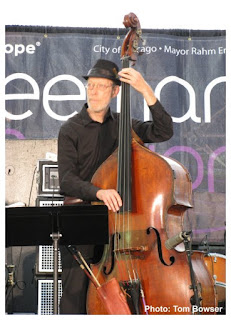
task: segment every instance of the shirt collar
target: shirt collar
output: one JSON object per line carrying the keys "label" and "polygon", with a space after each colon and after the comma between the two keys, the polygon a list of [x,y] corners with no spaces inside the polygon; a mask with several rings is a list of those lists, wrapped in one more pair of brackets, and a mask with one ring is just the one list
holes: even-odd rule
{"label": "shirt collar", "polygon": [[[86,102],[80,112],[80,116],[81,114],[83,124],[86,126],[90,123],[96,121],[92,120],[87,111],[88,106]],[[108,120],[110,118],[112,118],[114,121],[114,116],[110,108],[110,106],[105,116],[104,121],[104,122]]]}

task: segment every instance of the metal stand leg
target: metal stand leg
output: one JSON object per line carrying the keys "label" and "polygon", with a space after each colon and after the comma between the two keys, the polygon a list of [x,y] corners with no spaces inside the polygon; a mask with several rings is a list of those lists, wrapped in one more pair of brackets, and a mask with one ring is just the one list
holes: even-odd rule
{"label": "metal stand leg", "polygon": [[59,240],[62,235],[58,232],[56,233],[52,233],[53,246],[54,254],[53,253],[54,260],[53,279],[53,314],[58,314],[58,244]]}
{"label": "metal stand leg", "polygon": [[[199,308],[201,305],[201,299],[199,296],[198,287],[193,269],[191,257],[192,251],[191,253],[190,241],[190,237],[188,237],[184,239],[184,243],[188,260],[190,271],[191,283],[191,287],[193,290],[194,294],[191,298],[191,303],[192,305],[196,305]],[[199,311],[198,314],[201,314]]]}

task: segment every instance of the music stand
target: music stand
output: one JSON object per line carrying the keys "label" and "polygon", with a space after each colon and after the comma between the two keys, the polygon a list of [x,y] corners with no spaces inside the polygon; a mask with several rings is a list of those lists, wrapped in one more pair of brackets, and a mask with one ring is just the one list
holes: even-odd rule
{"label": "music stand", "polygon": [[54,295],[53,300],[53,313],[58,314],[58,245],[97,244],[104,244],[108,243],[108,211],[106,206],[102,205],[97,205],[79,204],[74,206],[32,207],[24,207],[6,208],[6,247],[13,246],[53,245],[54,251],[53,286],[53,291]]}

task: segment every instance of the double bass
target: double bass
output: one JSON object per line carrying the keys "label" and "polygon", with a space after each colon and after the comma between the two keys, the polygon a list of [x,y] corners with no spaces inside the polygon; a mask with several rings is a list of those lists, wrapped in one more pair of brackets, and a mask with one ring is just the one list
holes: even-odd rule
{"label": "double bass", "polygon": [[[92,179],[92,183],[102,189],[116,189],[121,196],[123,204],[118,212],[109,211],[109,244],[105,245],[101,260],[90,267],[99,283],[106,283],[115,278],[119,284],[120,289],[127,301],[131,314],[181,314],[204,313],[215,313],[213,309],[216,305],[216,295],[212,279],[199,253],[192,261],[191,266],[196,269],[197,275],[190,266],[188,257],[183,246],[179,245],[169,250],[163,244],[170,238],[182,231],[184,211],[192,207],[192,192],[190,175],[184,166],[175,160],[160,155],[147,149],[131,128],[130,104],[130,86],[126,83],[122,83],[121,94],[121,107],[119,129],[119,143],[118,148],[97,170]],[[138,18],[135,14],[131,13],[124,17],[124,26],[129,29],[122,46],[122,68],[128,67],[135,64],[138,54],[138,47],[142,32]],[[101,300],[94,285],[90,282],[87,297],[87,314],[109,314]],[[199,310],[192,311],[195,304]],[[195,280],[194,287],[192,283],[192,275]]]}

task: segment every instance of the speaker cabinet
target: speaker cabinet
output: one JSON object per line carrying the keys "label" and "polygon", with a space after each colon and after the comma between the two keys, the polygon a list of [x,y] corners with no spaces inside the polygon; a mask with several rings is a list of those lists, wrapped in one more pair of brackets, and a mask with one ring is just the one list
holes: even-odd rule
{"label": "speaker cabinet", "polygon": [[[38,280],[38,315],[52,315],[53,313],[53,280],[47,280],[42,279]],[[62,294],[62,283],[60,279],[58,282],[58,304],[59,304]]]}

